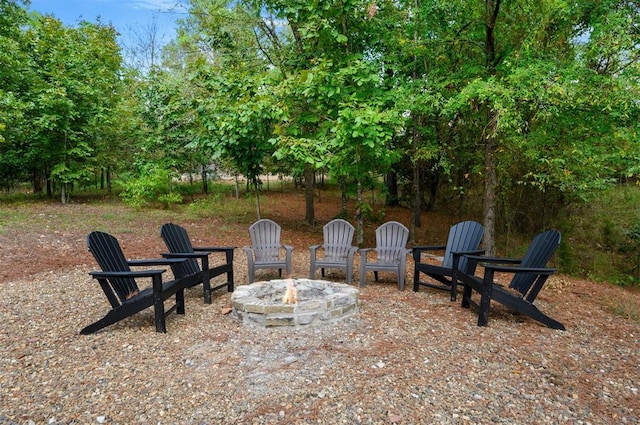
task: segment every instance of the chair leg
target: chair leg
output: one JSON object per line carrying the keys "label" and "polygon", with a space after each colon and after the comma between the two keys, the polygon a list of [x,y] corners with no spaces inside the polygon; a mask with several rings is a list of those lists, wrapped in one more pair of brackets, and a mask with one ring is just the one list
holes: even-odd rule
{"label": "chair leg", "polygon": [[405,290],[404,289],[405,282],[406,276],[406,267],[405,263],[401,262],[400,263],[398,269],[398,289],[401,291]]}
{"label": "chair leg", "polygon": [[255,269],[253,265],[254,264],[249,263],[248,266],[248,283],[250,284],[254,282],[255,274]]}
{"label": "chair leg", "polygon": [[209,270],[208,258],[203,256],[202,261],[202,272],[203,294],[204,304],[211,304],[211,288]]}
{"label": "chair leg", "polygon": [[553,329],[560,330],[566,330],[565,326],[561,323],[543,313],[534,305],[524,300],[517,304],[517,307],[513,306],[516,311],[529,317]]}
{"label": "chair leg", "polygon": [[234,290],[234,278],[233,267],[231,264],[231,268],[229,272],[227,272],[227,282],[228,292],[233,292]]}
{"label": "chair leg", "polygon": [[129,314],[122,314],[122,312],[117,310],[111,310],[101,319],[87,326],[80,331],[80,334],[87,335],[95,332],[119,321],[124,318],[129,316]]}
{"label": "chair leg", "polygon": [[465,308],[469,308],[470,306],[471,295],[472,293],[472,288],[468,285],[464,285],[463,294],[462,296],[461,307]]}
{"label": "chair leg", "polygon": [[179,314],[184,315],[185,313],[184,289],[180,289],[180,290],[176,292],[176,314]]}
{"label": "chair leg", "polygon": [[164,302],[161,298],[156,297],[154,301],[154,317],[156,332],[162,333],[166,333],[166,321],[164,309]]}
{"label": "chair leg", "polygon": [[227,280],[228,292],[233,292],[234,290],[234,281],[233,264],[233,260],[234,254],[233,249],[231,249],[226,251],[226,262],[229,266],[229,270],[227,273]]}
{"label": "chair leg", "polygon": [[478,321],[478,326],[487,326],[490,309],[491,298],[493,289],[493,269],[487,269],[484,276],[481,297],[479,306]]}
{"label": "chair leg", "polygon": [[309,279],[312,280],[315,278],[316,264],[316,260],[314,251],[310,249],[310,268]]}
{"label": "chair leg", "polygon": [[457,285],[458,281],[457,276],[457,268],[454,268],[453,271],[451,281],[451,285],[450,300],[453,302],[457,300]]}

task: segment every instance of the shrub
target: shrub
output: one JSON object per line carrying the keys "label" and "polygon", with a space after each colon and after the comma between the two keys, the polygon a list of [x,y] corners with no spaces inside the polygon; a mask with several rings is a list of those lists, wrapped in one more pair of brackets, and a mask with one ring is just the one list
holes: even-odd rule
{"label": "shrub", "polygon": [[169,171],[160,169],[154,169],[149,172],[139,177],[128,180],[123,183],[123,190],[120,196],[122,197],[125,204],[138,208],[153,205],[158,203],[166,207],[182,202],[182,196],[172,190],[172,176]]}

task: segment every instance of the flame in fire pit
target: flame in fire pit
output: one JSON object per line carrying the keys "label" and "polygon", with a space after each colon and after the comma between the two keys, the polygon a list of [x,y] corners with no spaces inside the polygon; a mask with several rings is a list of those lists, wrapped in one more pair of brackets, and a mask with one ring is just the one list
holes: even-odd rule
{"label": "flame in fire pit", "polygon": [[287,284],[286,291],[282,299],[282,302],[286,304],[297,304],[298,302],[297,288],[295,287],[294,280],[292,279],[287,279]]}

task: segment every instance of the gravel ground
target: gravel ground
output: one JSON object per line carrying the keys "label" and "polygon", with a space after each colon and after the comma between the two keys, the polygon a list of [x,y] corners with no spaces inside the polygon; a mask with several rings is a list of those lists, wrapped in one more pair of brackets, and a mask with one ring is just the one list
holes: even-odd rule
{"label": "gravel ground", "polygon": [[[449,301],[446,293],[428,290],[399,292],[392,280],[370,283],[361,290],[360,314],[325,327],[268,329],[249,327],[225,312],[230,308],[230,294],[218,290],[211,305],[202,304],[200,286],[186,291],[186,316],[171,315],[167,320],[168,334],[155,334],[151,308],[95,334],[81,337],[78,330],[107,313],[107,303],[97,284],[86,275],[94,266],[79,266],[69,270],[46,273],[30,278],[0,283],[0,424],[268,424],[272,423],[371,424],[611,424],[640,424],[640,374],[639,323],[610,313],[606,300],[639,295],[591,282],[554,277],[536,301],[541,309],[567,325],[567,332],[556,331],[495,306],[487,328],[478,328],[475,313]],[[246,281],[246,265],[243,258],[236,259],[236,282]],[[299,251],[293,262],[302,266],[309,261]],[[295,269],[295,275],[304,276],[304,269]],[[327,278],[341,280],[339,272]]]}

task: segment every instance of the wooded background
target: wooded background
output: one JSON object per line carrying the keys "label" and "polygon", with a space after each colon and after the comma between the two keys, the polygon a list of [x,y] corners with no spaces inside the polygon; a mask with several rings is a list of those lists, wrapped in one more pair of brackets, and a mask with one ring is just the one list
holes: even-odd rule
{"label": "wooded background", "polygon": [[348,196],[357,200],[353,217],[361,230],[362,218],[371,208],[364,194],[384,179],[388,205],[400,203],[412,209],[411,232],[421,225],[419,210],[439,206],[461,216],[473,207],[486,228],[485,249],[495,252],[496,232],[535,232],[556,223],[569,207],[592,200],[616,184],[635,182],[640,163],[640,88],[640,2],[617,0],[483,0],[377,0],[282,0],[254,1],[190,0],[189,13],[180,21],[177,39],[158,47],[152,33],[135,48],[136,58],[116,44],[117,30],[108,24],[84,22],[69,28],[53,17],[27,13],[28,1],[0,0],[0,182],[7,192],[29,181],[33,190],[67,202],[72,191],[89,186],[111,191],[114,176],[125,200],[140,207],[151,200],[169,204],[183,201],[171,183],[180,175],[203,175],[202,192],[213,171],[246,178],[255,195],[258,217],[261,176],[267,173],[293,177],[304,185],[307,203],[303,220],[313,224],[316,176],[323,175],[341,187],[345,209]]}

